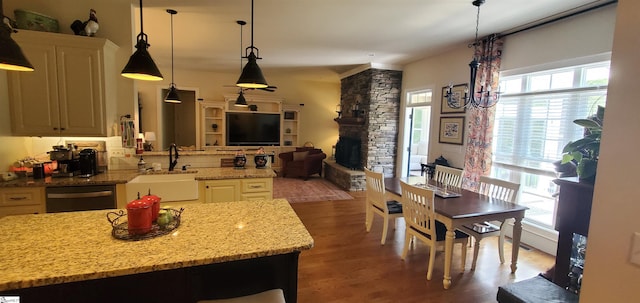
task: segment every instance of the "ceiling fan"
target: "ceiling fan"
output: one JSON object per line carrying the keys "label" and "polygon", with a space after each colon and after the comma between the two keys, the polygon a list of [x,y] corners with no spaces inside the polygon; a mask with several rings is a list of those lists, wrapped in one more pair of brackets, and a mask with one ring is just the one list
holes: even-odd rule
{"label": "ceiling fan", "polygon": [[[240,71],[242,72],[243,65],[242,62],[243,57],[242,54],[243,47],[242,46],[242,28],[245,24],[246,26],[246,21],[241,20],[237,20],[236,23],[240,25],[240,55]],[[269,85],[269,86],[262,88],[240,88],[239,90],[239,94],[240,94],[244,91],[257,89],[269,92],[275,92],[276,88],[278,87],[274,86]],[[224,87],[239,87],[236,85],[224,85]]]}

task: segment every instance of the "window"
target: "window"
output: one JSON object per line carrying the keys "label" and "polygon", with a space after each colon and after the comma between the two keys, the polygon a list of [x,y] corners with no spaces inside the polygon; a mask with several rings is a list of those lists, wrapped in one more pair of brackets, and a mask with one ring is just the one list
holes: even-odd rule
{"label": "window", "polygon": [[575,119],[584,118],[595,114],[598,105],[605,106],[609,71],[609,61],[597,63],[503,77],[500,83],[503,94],[496,106],[493,146],[493,159],[492,176],[521,183],[521,191],[518,198],[520,204],[529,206],[525,220],[550,228],[554,226],[556,203],[554,195],[558,189],[552,181],[555,177],[554,162],[560,160],[564,145],[583,136],[583,128],[573,123]]}

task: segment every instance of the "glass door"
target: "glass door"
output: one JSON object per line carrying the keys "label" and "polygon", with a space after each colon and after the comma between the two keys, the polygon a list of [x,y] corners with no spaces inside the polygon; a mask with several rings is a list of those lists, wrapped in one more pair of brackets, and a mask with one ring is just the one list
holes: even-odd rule
{"label": "glass door", "polygon": [[431,104],[432,90],[420,90],[422,91],[410,92],[407,96],[407,106],[405,110],[405,133],[403,145],[406,155],[403,159],[402,167],[402,176],[418,176],[422,175],[422,164],[427,164],[431,114]]}

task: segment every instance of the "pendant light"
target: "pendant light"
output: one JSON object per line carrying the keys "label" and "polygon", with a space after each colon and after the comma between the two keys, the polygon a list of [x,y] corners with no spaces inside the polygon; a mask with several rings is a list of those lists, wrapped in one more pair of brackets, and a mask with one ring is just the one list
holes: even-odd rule
{"label": "pendant light", "polygon": [[182,102],[179,97],[174,80],[174,53],[173,49],[174,45],[173,40],[173,16],[178,13],[176,10],[170,9],[165,10],[171,15],[171,82],[170,86],[169,91],[166,96],[164,101],[168,103],[180,103]]}
{"label": "pendant light", "polygon": [[259,57],[259,49],[254,46],[253,41],[254,9],[254,1],[252,0],[251,3],[251,46],[245,49],[245,55],[250,49],[250,53],[244,57],[248,59],[247,63],[242,71],[241,75],[236,84],[237,86],[245,88],[264,88],[269,87],[264,77],[260,68],[257,64],[257,59],[263,59]]}
{"label": "pendant light", "polygon": [[[478,34],[480,15],[480,6],[485,3],[485,0],[473,0],[472,5],[477,6],[475,34],[475,39],[473,44],[468,47],[474,46],[474,52],[472,60],[469,64],[470,70],[470,76],[469,87],[465,88],[464,95],[454,99],[454,94],[452,93],[453,87],[452,83],[449,85],[444,96],[447,100],[448,106],[452,108],[462,108],[467,107],[484,108],[488,108],[496,105],[499,99],[501,92],[499,91],[492,91],[493,82],[491,77],[487,87],[481,86],[478,91],[476,87],[476,82],[478,71],[481,65],[480,61],[484,58],[477,57],[479,44]],[[493,58],[488,55],[484,64],[491,66]]]}
{"label": "pendant light", "polygon": [[[243,34],[243,26],[246,25],[246,22],[242,20],[238,20],[236,21],[240,26],[240,71],[242,72],[242,58]],[[241,86],[239,89],[239,95],[234,105],[240,107],[247,107],[248,105],[245,98],[243,94],[243,89]]]}
{"label": "pendant light", "polygon": [[0,0],[0,18],[2,19],[0,25],[0,69],[16,71],[34,71],[34,67],[25,56],[17,43],[10,36],[12,32],[18,32],[7,24],[11,23],[11,19],[3,14],[3,5],[2,0]]}
{"label": "pendant light", "polygon": [[122,71],[121,75],[128,78],[151,81],[158,81],[163,80],[163,77],[150,55],[147,49],[150,46],[147,41],[149,39],[143,30],[143,9],[142,0],[140,0],[140,24],[141,30],[137,37],[136,50],[130,57],[128,62]]}

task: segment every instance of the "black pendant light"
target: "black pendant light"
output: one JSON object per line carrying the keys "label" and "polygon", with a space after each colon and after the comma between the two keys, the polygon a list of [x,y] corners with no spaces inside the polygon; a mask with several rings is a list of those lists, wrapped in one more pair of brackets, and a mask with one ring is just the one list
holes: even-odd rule
{"label": "black pendant light", "polygon": [[239,94],[239,95],[235,103],[233,104],[236,106],[244,107],[248,107],[248,104],[243,94],[242,88],[241,87]]}
{"label": "black pendant light", "polygon": [[9,26],[5,21],[11,24],[11,19],[3,14],[3,5],[2,0],[0,0],[0,18],[2,19],[0,25],[0,69],[16,71],[34,71],[34,67],[25,56],[17,43],[10,36],[12,32],[18,32]]}
{"label": "black pendant light", "polygon": [[[242,56],[243,38],[243,26],[246,25],[246,22],[242,20],[237,20],[236,23],[240,25],[240,69],[242,73]],[[241,86],[239,89],[239,95],[235,103],[233,104],[236,106],[243,107],[247,107],[248,105],[245,98],[243,94],[243,89]]]}
{"label": "black pendant light", "polygon": [[[253,29],[254,21],[253,17],[254,13],[253,9],[254,7],[254,1],[252,0],[251,3],[251,46],[245,49],[245,54],[244,58],[248,59],[247,63],[242,71],[241,75],[236,84],[237,86],[245,88],[264,88],[269,87],[264,77],[260,68],[257,64],[257,59],[263,59],[259,57],[259,50],[253,44]],[[246,55],[247,51],[250,51],[248,55]]]}
{"label": "black pendant light", "polygon": [[173,40],[173,16],[178,12],[172,9],[165,10],[171,15],[171,82],[170,86],[169,91],[166,96],[164,101],[168,103],[180,103],[182,102],[179,97],[174,80],[174,53],[173,49],[174,45]]}
{"label": "black pendant light", "polygon": [[143,30],[143,9],[142,0],[140,0],[140,22],[141,30],[137,37],[136,50],[130,57],[128,62],[122,71],[121,75],[128,78],[151,81],[158,81],[163,80],[163,77],[150,55],[147,49],[150,46],[147,41],[149,39]]}

